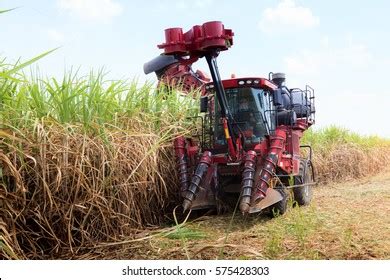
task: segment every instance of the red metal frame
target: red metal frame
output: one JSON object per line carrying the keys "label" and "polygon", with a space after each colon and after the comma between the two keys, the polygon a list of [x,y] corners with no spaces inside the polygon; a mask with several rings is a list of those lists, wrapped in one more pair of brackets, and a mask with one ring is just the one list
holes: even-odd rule
{"label": "red metal frame", "polygon": [[164,49],[164,54],[179,54],[184,55],[205,52],[210,48],[218,47],[222,50],[226,50],[226,40],[230,46],[233,44],[233,33],[231,29],[225,29],[223,24],[219,21],[210,21],[212,22],[207,22],[201,25],[195,25],[188,31],[184,33],[183,32],[182,28],[169,28],[165,30],[165,42],[157,46],[161,49]]}
{"label": "red metal frame", "polygon": [[[276,85],[271,81],[265,78],[257,77],[245,77],[243,78],[239,78],[227,79],[222,81],[224,88],[226,88],[248,87],[249,86],[255,88],[262,88],[264,89],[273,91],[273,90],[277,89],[277,85]],[[212,86],[212,83],[209,83],[204,86]],[[250,81],[250,84],[248,84],[248,81]],[[240,82],[244,82],[241,85]]]}
{"label": "red metal frame", "polygon": [[[221,154],[213,154],[208,151],[201,151],[199,145],[189,139],[183,140],[185,138],[176,139],[174,145],[177,158],[182,189],[187,186],[187,192],[183,193],[184,200],[183,209],[189,209],[199,187],[204,190],[210,188],[210,184],[218,184],[217,171],[217,166],[221,167],[218,172],[229,174],[241,175],[243,169],[248,171],[256,161],[260,171],[257,183],[253,189],[252,202],[256,203],[264,198],[270,185],[270,181],[278,168],[287,174],[295,176],[299,174],[300,158],[300,139],[304,131],[312,124],[306,119],[298,119],[294,126],[278,125],[273,134],[266,136],[263,140],[246,151],[242,150],[241,137],[236,138],[235,143],[232,139],[229,131],[227,118],[223,117],[222,122],[227,144],[227,151]],[[186,33],[180,28],[169,28],[165,30],[165,42],[157,46],[167,54],[175,54],[179,62],[167,68],[159,81],[174,86],[179,84],[184,85],[184,91],[189,92],[195,88],[200,89],[205,96],[214,86],[219,86],[200,71],[195,76],[191,70],[191,64],[212,52],[225,50],[233,44],[233,33],[231,29],[225,29],[223,24],[217,20],[194,26]],[[279,86],[268,79],[259,77],[247,77],[245,78],[234,78],[221,81],[223,88],[231,88],[246,87],[261,88],[273,93]],[[243,176],[243,191],[253,178],[248,174]],[[191,182],[187,182],[188,168],[194,169],[194,174]],[[248,212],[248,200],[241,203],[243,212]],[[185,167],[184,160],[187,164],[187,170]]]}

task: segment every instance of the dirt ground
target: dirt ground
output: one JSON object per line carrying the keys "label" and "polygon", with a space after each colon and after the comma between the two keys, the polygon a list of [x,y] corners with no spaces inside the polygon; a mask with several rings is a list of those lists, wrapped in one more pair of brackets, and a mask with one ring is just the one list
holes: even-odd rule
{"label": "dirt ground", "polygon": [[162,228],[158,228],[140,232],[137,239],[124,241],[118,244],[108,244],[94,250],[96,258],[123,259],[390,259],[390,170],[374,177],[331,185],[319,186],[315,187],[313,200],[310,206],[304,207],[291,207],[285,215],[272,219],[264,214],[244,218],[240,213],[232,213],[221,216],[211,215],[187,221],[184,225],[178,227],[173,223]]}

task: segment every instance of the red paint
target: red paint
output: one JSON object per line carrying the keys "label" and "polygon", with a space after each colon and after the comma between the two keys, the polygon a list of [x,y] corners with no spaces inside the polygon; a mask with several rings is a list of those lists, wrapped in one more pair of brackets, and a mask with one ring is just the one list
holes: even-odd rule
{"label": "red paint", "polygon": [[[244,87],[261,88],[267,90],[275,90],[277,87],[273,82],[268,80],[269,79],[258,77],[245,77],[241,78],[227,79],[222,81],[223,87],[226,89],[231,88]],[[206,83],[206,87],[212,85],[212,83],[208,83],[207,85]],[[249,85],[247,82],[249,79],[251,82]],[[241,81],[245,83],[241,84],[240,83]]]}
{"label": "red paint", "polygon": [[210,48],[218,48],[221,50],[225,50],[233,44],[233,36],[234,34],[231,29],[225,29],[223,24],[219,21],[210,21],[212,22],[207,22],[202,25],[195,25],[188,31],[184,33],[183,32],[182,28],[169,28],[165,30],[165,42],[158,45],[158,48],[163,49],[165,54],[190,54],[206,52]]}

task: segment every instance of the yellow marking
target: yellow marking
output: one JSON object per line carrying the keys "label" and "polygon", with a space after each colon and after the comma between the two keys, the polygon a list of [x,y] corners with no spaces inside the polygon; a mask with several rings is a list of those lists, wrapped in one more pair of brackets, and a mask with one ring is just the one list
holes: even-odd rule
{"label": "yellow marking", "polygon": [[223,129],[225,130],[225,135],[226,139],[229,139],[230,137],[229,133],[228,128]]}

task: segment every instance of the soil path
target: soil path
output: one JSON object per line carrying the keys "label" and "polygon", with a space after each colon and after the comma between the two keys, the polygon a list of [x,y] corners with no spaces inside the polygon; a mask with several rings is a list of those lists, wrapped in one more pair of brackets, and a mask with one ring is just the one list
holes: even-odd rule
{"label": "soil path", "polygon": [[163,234],[138,242],[125,245],[115,251],[112,257],[116,258],[169,259],[342,259],[390,259],[390,171],[376,176],[351,182],[315,187],[313,200],[311,205],[307,207],[291,207],[285,215],[272,219],[263,214],[258,216],[244,219],[238,212],[233,218],[231,214],[220,216],[204,216],[186,223],[184,227],[178,230],[173,227],[170,234]]}

